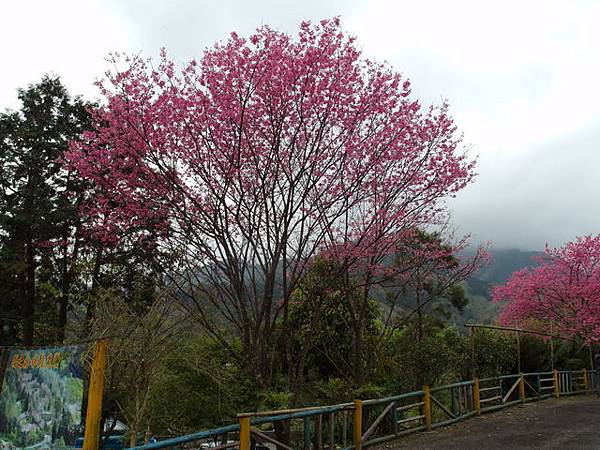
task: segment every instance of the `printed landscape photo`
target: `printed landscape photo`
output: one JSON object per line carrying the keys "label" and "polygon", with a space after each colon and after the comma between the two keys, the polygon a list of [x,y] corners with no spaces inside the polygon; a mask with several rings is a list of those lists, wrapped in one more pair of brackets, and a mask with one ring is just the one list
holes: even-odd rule
{"label": "printed landscape photo", "polygon": [[14,449],[28,447],[60,449],[71,447],[80,431],[83,391],[82,346],[70,346],[58,348],[47,348],[35,350],[13,350],[9,352],[0,399],[0,449]]}

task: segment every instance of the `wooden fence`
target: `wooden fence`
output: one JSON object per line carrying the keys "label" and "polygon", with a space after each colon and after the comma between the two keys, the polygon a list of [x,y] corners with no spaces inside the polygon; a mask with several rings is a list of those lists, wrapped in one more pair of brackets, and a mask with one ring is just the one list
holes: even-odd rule
{"label": "wooden fence", "polygon": [[[334,405],[275,411],[244,413],[238,415],[238,423],[223,427],[136,447],[129,450],[185,449],[222,450],[232,448],[242,450],[336,450],[357,450],[408,434],[435,429],[481,414],[528,402],[553,397],[582,394],[600,390],[600,371],[584,370],[575,371],[557,371],[514,374],[459,382],[437,387],[424,386],[421,390],[384,398],[362,400]],[[277,424],[280,432],[274,433]]]}

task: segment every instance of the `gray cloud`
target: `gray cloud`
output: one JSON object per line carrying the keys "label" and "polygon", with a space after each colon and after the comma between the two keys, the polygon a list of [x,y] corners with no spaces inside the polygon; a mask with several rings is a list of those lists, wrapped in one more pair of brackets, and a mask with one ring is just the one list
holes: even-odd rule
{"label": "gray cloud", "polygon": [[600,232],[600,210],[597,206],[600,189],[600,177],[598,173],[600,166],[600,121],[595,125],[516,153],[507,153],[499,158],[493,160],[482,155],[479,167],[479,179],[452,202],[455,223],[459,224],[462,231],[472,231],[475,238],[483,240],[492,239],[497,247],[517,247],[525,249],[540,249],[547,243],[552,246],[560,245],[576,236]]}
{"label": "gray cloud", "polygon": [[180,61],[186,61],[199,56],[203,49],[217,41],[226,39],[230,32],[234,31],[242,35],[252,33],[258,26],[267,25],[290,32],[295,31],[302,20],[318,20],[352,10],[353,1],[345,2],[342,9],[339,2],[331,0],[306,0],[302,2],[294,1],[264,0],[259,2],[241,1],[183,0],[178,1],[150,2],[143,0],[132,0],[125,2],[117,0],[110,0],[106,3],[118,15],[125,18],[135,32],[136,37],[133,45],[141,49],[149,50],[154,53],[157,48],[167,46],[172,56]]}

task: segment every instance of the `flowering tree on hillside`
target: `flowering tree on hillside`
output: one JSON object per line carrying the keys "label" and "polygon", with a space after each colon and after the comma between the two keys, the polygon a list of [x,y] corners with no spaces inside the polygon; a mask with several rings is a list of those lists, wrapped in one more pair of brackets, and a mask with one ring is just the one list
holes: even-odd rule
{"label": "flowering tree on hillside", "polygon": [[84,207],[86,214],[97,218],[97,234],[108,244],[118,244],[120,237],[135,232],[140,245],[174,250],[178,257],[168,268],[171,280],[205,329],[232,351],[231,340],[218,327],[225,322],[240,340],[247,363],[260,386],[269,386],[273,363],[268,351],[274,344],[277,327],[287,328],[290,296],[313,256],[330,250],[342,257],[347,269],[370,258],[365,277],[368,282],[386,255],[394,254],[412,229],[438,224],[446,216],[443,200],[456,194],[473,179],[474,162],[458,149],[460,141],[446,105],[424,108],[410,96],[410,83],[386,66],[361,58],[352,37],[344,35],[337,19],[314,25],[303,23],[296,39],[264,26],[247,39],[234,34],[179,71],[163,52],[158,67],[137,57],[115,56],[112,61],[125,69],[109,72],[99,86],[106,102],[95,113],[96,131],[85,134],[83,143],[75,143],[66,157],[70,165],[97,187],[96,194]]}
{"label": "flowering tree on hillside", "polygon": [[539,267],[515,272],[505,284],[495,288],[493,292],[494,301],[507,301],[499,319],[506,324],[514,324],[524,321],[548,329],[551,324],[555,331],[567,336],[583,338],[588,343],[600,341],[600,235],[580,237],[560,248],[547,248],[543,257],[538,258]]}

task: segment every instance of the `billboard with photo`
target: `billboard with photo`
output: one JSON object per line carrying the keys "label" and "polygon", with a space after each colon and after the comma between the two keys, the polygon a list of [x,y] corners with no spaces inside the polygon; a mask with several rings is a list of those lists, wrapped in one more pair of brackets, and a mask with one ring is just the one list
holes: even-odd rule
{"label": "billboard with photo", "polygon": [[68,346],[63,347],[32,349],[9,349],[5,358],[5,368],[0,397],[0,449],[17,449],[29,447],[58,449],[71,447],[81,431],[81,413],[83,394],[83,362],[84,346]]}

